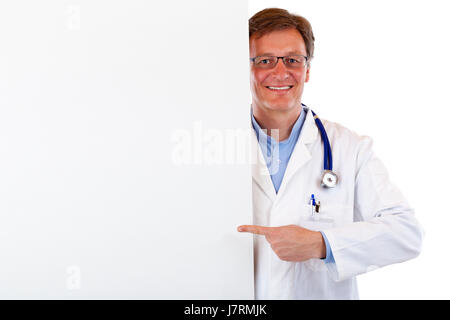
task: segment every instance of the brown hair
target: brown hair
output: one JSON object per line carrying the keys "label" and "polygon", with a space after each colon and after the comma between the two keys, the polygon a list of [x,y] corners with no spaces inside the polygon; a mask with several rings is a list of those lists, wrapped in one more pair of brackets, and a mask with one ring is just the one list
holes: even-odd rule
{"label": "brown hair", "polygon": [[305,43],[307,54],[309,58],[308,62],[313,58],[314,50],[314,40],[315,40],[311,26],[307,19],[301,16],[289,13],[287,10],[276,8],[268,8],[255,13],[249,20],[249,39],[253,34],[258,38],[270,32],[292,28],[298,29]]}

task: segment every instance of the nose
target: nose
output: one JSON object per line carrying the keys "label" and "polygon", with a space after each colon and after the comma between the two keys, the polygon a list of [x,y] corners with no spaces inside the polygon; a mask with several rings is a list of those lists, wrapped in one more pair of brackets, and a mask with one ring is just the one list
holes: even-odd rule
{"label": "nose", "polygon": [[277,63],[273,69],[272,70],[272,74],[276,76],[284,77],[285,78],[289,76],[287,67],[286,66],[281,58],[278,58]]}

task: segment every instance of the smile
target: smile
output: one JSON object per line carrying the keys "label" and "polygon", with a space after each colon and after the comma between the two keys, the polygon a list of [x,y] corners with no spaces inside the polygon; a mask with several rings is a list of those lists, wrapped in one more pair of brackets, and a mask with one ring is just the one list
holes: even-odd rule
{"label": "smile", "polygon": [[284,86],[278,87],[270,86],[266,86],[266,88],[272,91],[283,92],[285,92],[291,89],[294,86]]}

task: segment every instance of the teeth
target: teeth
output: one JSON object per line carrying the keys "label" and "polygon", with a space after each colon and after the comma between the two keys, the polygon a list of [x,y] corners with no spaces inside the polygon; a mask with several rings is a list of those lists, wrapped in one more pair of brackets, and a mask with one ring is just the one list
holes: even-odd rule
{"label": "teeth", "polygon": [[277,87],[269,87],[271,86],[267,87],[270,89],[279,90],[284,90],[292,88],[290,87],[292,86]]}

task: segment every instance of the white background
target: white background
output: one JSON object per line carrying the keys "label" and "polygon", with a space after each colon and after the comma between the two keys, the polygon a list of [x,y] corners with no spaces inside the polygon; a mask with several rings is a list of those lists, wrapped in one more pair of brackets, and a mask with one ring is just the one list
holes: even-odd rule
{"label": "white background", "polygon": [[449,230],[450,223],[449,196],[449,134],[450,44],[448,37],[450,27],[448,0],[413,1],[400,0],[392,1],[320,0],[282,1],[249,0],[249,17],[258,11],[267,7],[283,8],[307,18],[312,25],[315,37],[315,57],[312,62],[310,82],[306,85],[302,101],[313,109],[323,118],[340,123],[362,135],[368,135],[373,138],[375,151],[385,164],[393,181],[402,191],[416,211],[416,215],[426,231],[422,253],[418,258],[401,264],[388,266],[358,277],[361,299],[450,299],[450,275],[448,268],[450,261],[449,249],[450,245]]}

